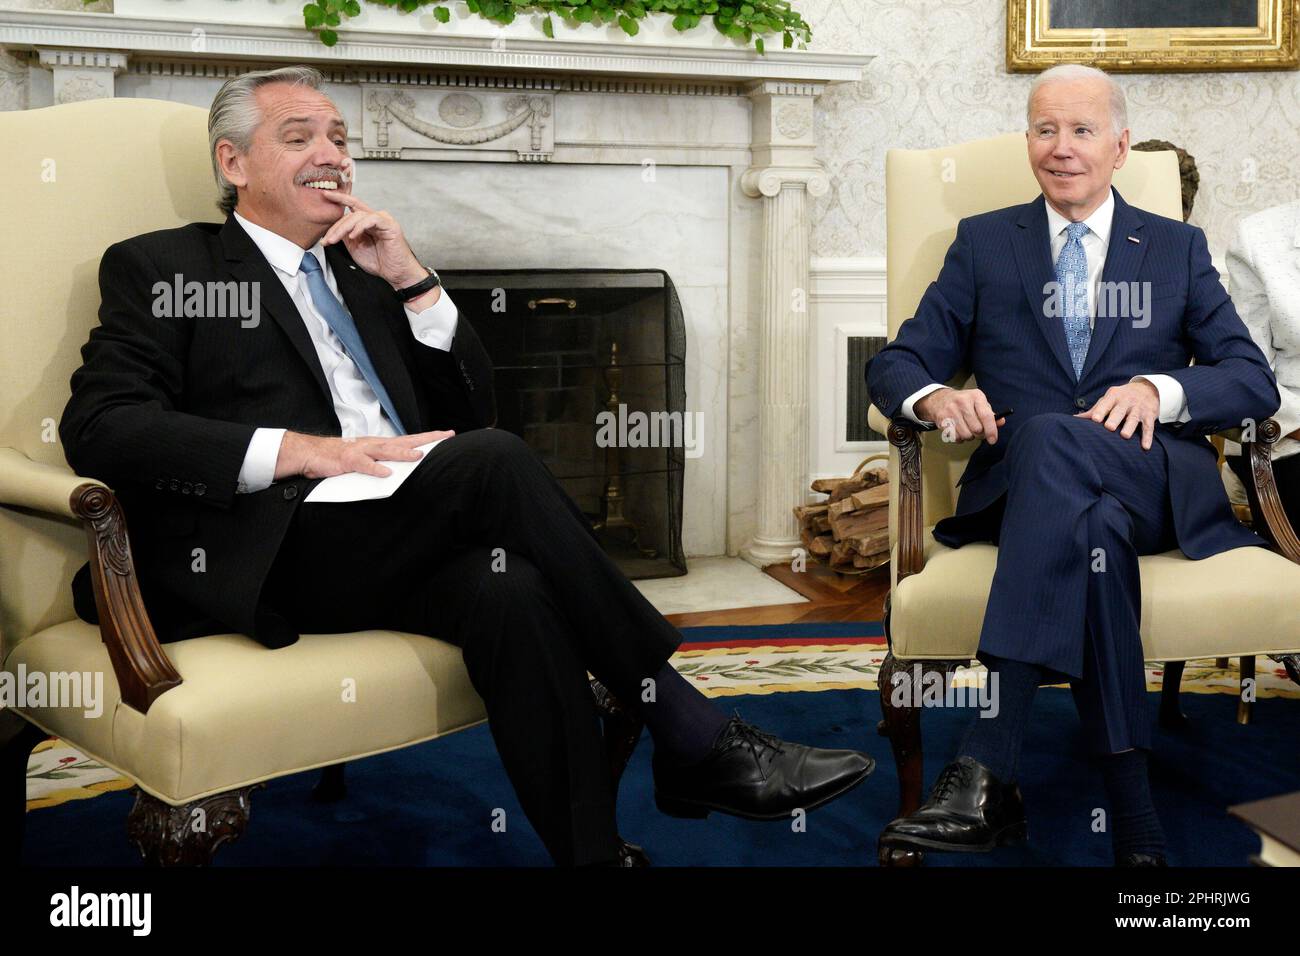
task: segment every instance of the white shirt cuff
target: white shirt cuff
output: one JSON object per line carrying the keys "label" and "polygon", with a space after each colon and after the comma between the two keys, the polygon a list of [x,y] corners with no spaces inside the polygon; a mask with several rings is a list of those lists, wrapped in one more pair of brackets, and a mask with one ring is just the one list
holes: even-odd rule
{"label": "white shirt cuff", "polygon": [[1178,381],[1171,376],[1163,374],[1137,375],[1129,381],[1146,381],[1155,386],[1159,395],[1159,407],[1158,422],[1163,423],[1186,423],[1191,417],[1187,405],[1184,389]]}
{"label": "white shirt cuff", "polygon": [[458,311],[444,287],[435,303],[423,311],[418,313],[407,307],[405,309],[412,332],[418,342],[424,345],[444,351],[449,351],[457,329]]}
{"label": "white shirt cuff", "polygon": [[902,414],[910,420],[919,424],[932,424],[917,417],[914,411],[915,404],[927,395],[946,386],[935,382],[920,389],[903,402],[901,409]]}
{"label": "white shirt cuff", "polygon": [[273,482],[280,446],[287,429],[279,428],[257,428],[248,446],[237,480],[237,493],[244,494],[254,493],[267,489]]}

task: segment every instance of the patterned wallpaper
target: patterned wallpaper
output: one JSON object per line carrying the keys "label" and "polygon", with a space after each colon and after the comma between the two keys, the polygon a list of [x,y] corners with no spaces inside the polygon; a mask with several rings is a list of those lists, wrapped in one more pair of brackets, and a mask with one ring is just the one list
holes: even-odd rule
{"label": "patterned wallpaper", "polygon": [[[818,112],[820,156],[832,178],[832,191],[814,206],[813,253],[819,256],[884,256],[885,244],[883,173],[886,148],[926,148],[1024,129],[1024,107],[1032,75],[1009,75],[1005,69],[1005,0],[797,0],[796,4],[813,26],[816,48],[831,51],[876,53],[863,82],[834,88],[822,98]],[[1205,229],[1214,258],[1222,258],[1240,219],[1252,212],[1300,198],[1300,71],[1269,73],[1213,73],[1182,75],[1119,75],[1128,99],[1133,141],[1162,138],[1188,150],[1197,162],[1201,181],[1191,221]]]}
{"label": "patterned wallpaper", "polygon": [[[886,148],[925,148],[1024,129],[1024,105],[1031,76],[1006,74],[1004,63],[1005,0],[796,0],[815,31],[815,48],[831,51],[877,53],[863,82],[834,88],[822,98],[818,111],[820,157],[831,176],[832,191],[814,204],[813,254],[824,257],[884,256],[885,248],[883,169]],[[1278,73],[1124,75],[1119,78],[1128,95],[1133,140],[1166,139],[1190,151],[1202,175],[1192,221],[1206,230],[1214,256],[1221,259],[1242,216],[1300,197],[1300,70]],[[0,110],[26,107],[26,71],[16,59],[0,52]],[[0,8],[111,11],[111,0],[100,0],[85,7],[80,0],[0,0]]]}

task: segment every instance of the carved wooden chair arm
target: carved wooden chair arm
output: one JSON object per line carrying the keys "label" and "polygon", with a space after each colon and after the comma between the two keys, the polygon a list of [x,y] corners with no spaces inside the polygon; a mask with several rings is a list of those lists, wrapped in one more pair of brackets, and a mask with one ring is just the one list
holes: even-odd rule
{"label": "carved wooden chair arm", "polygon": [[896,579],[899,583],[906,577],[920,572],[924,566],[924,539],[921,455],[922,451],[921,430],[914,422],[899,416],[889,421],[886,435],[890,443],[898,450],[899,458],[896,523],[896,538],[898,549]]}
{"label": "carved wooden chair arm", "polygon": [[914,422],[902,417],[890,420],[872,404],[868,409],[868,426],[884,435],[899,450],[898,502],[895,537],[899,549],[897,581],[918,572],[924,567],[923,514],[921,488],[921,430]]}
{"label": "carved wooden chair arm", "polygon": [[1217,433],[1223,437],[1241,444],[1243,453],[1249,459],[1251,480],[1245,484],[1251,511],[1255,519],[1255,530],[1281,554],[1293,562],[1300,563],[1300,538],[1287,519],[1274,478],[1271,459],[1273,445],[1283,436],[1280,424],[1273,418],[1256,425],[1253,440],[1243,440],[1242,429],[1236,428]]}
{"label": "carved wooden chair arm", "polygon": [[111,490],[102,483],[75,475],[70,469],[35,462],[13,448],[0,448],[0,505],[20,507],[81,521],[86,531],[92,583],[101,632],[124,702],[144,714],[160,695],[183,682],[158,641],[143,602],[133,564],[127,528],[121,506]]}
{"label": "carved wooden chair arm", "polygon": [[[1241,444],[1250,461],[1252,481],[1247,484],[1247,491],[1251,510],[1256,519],[1257,531],[1280,553],[1293,562],[1300,563],[1300,540],[1287,519],[1274,479],[1271,461],[1271,448],[1282,436],[1280,425],[1272,418],[1256,425],[1254,440],[1243,441],[1241,428],[1226,430],[1218,434]],[[899,453],[897,528],[898,558],[897,581],[920,572],[924,566],[923,513],[922,504],[921,429],[908,419],[900,417],[888,421],[886,436]],[[873,406],[868,416],[874,427],[884,423],[883,416]]]}

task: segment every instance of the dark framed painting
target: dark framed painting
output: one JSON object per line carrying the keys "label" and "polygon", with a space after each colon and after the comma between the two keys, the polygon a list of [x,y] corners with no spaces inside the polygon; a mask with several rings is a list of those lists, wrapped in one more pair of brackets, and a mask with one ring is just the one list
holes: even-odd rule
{"label": "dark framed painting", "polygon": [[1007,0],[1007,68],[1009,72],[1037,72],[1061,63],[1086,63],[1111,72],[1173,72],[1290,69],[1300,68],[1300,47],[1296,32],[1300,0]]}

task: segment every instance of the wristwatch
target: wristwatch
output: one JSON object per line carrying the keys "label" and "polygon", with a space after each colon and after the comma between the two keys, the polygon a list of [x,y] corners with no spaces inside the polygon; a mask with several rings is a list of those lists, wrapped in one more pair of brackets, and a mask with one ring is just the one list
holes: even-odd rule
{"label": "wristwatch", "polygon": [[442,283],[435,269],[425,266],[428,272],[428,276],[416,284],[395,291],[401,301],[409,301],[422,295],[437,287]]}

